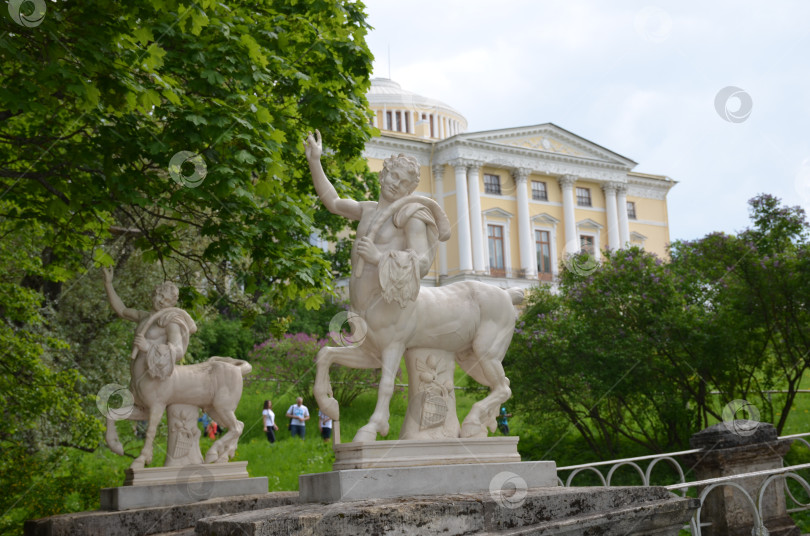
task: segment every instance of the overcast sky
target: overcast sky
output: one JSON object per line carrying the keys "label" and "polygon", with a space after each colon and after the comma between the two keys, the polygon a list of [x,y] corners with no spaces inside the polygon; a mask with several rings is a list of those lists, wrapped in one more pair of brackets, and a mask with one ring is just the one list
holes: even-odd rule
{"label": "overcast sky", "polygon": [[766,2],[745,1],[675,2],[580,1],[574,0],[364,0],[372,28],[366,40],[375,56],[374,76],[390,77],[408,90],[446,102],[468,118],[468,131],[526,126],[550,122],[638,162],[637,171],[666,175],[679,182],[668,195],[671,239],[694,239],[713,231],[738,232],[749,225],[747,200],[761,192],[774,194],[790,205],[810,205],[810,0]]}

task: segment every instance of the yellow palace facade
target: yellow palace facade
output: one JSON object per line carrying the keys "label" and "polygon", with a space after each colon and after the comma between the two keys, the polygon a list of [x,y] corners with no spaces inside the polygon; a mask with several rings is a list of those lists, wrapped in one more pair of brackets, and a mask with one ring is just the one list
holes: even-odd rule
{"label": "yellow palace facade", "polygon": [[440,244],[438,255],[423,284],[442,285],[463,280],[479,280],[505,287],[514,286],[528,287],[542,281],[555,281],[561,261],[569,254],[586,249],[599,258],[602,250],[638,245],[665,258],[669,239],[667,192],[676,182],[665,176],[632,172],[637,163],[551,123],[468,133],[466,120],[460,113],[444,103],[403,90],[395,81],[375,78],[367,96],[374,115],[372,123],[382,134],[366,143],[365,155],[373,172],[381,170],[383,159],[400,153],[415,157],[420,164],[421,178],[416,194],[430,197],[443,207],[453,225],[451,240]]}

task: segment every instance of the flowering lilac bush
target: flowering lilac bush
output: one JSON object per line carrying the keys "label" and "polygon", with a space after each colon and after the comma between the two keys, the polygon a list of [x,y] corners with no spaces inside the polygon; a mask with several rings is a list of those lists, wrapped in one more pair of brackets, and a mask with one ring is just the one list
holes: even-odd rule
{"label": "flowering lilac bush", "polygon": [[[255,347],[250,354],[249,358],[253,366],[253,373],[248,380],[276,380],[281,392],[289,392],[297,396],[303,396],[305,405],[313,409],[317,407],[312,390],[316,371],[315,367],[317,352],[328,343],[330,339],[321,339],[305,333],[286,334],[279,338],[271,337]],[[334,395],[342,407],[346,407],[367,389],[377,389],[377,371],[355,369],[334,365],[329,372]]]}

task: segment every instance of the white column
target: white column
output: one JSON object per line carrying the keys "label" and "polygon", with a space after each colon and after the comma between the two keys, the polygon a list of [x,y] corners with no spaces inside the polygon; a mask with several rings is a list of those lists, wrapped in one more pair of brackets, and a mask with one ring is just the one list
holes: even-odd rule
{"label": "white column", "polygon": [[457,216],[457,233],[459,249],[459,269],[462,273],[467,272],[471,272],[473,268],[471,248],[470,222],[467,189],[466,170],[466,164],[462,161],[457,161],[451,164],[454,166],[455,176]]}
{"label": "white column", "polygon": [[617,202],[620,242],[620,248],[626,248],[630,242],[629,227],[629,223],[627,209],[627,200],[626,198],[627,188],[625,184],[619,184],[617,192]]}
{"label": "white column", "polygon": [[468,165],[467,174],[469,196],[471,236],[472,248],[473,268],[476,273],[482,273],[486,271],[486,267],[484,249],[485,244],[483,233],[483,225],[481,211],[479,177],[480,163],[473,162]]}
{"label": "white column", "polygon": [[534,250],[532,236],[529,211],[528,192],[527,184],[530,170],[525,168],[513,169],[512,173],[516,186],[518,233],[520,256],[520,265],[526,278],[534,278],[536,275],[536,254]]}
{"label": "white column", "polygon": [[[432,166],[435,189],[434,197],[438,205],[444,210],[444,193],[443,178],[445,166],[442,164]],[[447,276],[447,255],[446,242],[440,241],[438,249],[438,256],[439,276]]]}
{"label": "white column", "polygon": [[407,122],[406,128],[407,132],[412,134],[415,133],[415,116],[413,111],[409,110],[405,113],[407,113],[409,117],[409,119]]}
{"label": "white column", "polygon": [[619,225],[617,211],[617,185],[611,182],[603,184],[602,188],[605,194],[606,204],[606,209],[608,233],[608,247],[612,252],[621,248],[619,229]]}
{"label": "white column", "polygon": [[574,207],[574,184],[576,181],[576,176],[572,175],[565,175],[557,178],[562,192],[564,222],[565,238],[565,243],[564,254],[575,254],[581,250],[577,234]]}

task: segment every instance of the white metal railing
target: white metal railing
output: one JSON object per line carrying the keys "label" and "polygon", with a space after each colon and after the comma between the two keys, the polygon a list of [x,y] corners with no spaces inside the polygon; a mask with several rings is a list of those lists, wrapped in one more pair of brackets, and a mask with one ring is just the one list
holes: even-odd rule
{"label": "white metal railing", "polygon": [[[710,479],[700,481],[686,482],[685,472],[676,458],[681,456],[700,453],[703,449],[693,449],[671,453],[658,454],[568,466],[558,468],[558,483],[562,486],[570,488],[575,477],[579,474],[589,473],[597,475],[603,486],[610,486],[614,475],[618,469],[627,466],[633,468],[640,478],[642,486],[651,486],[653,468],[660,462],[667,462],[675,469],[680,479],[679,483],[663,486],[668,490],[674,492],[680,491],[684,498],[690,488],[703,488],[698,495],[700,506],[684,529],[690,531],[693,536],[702,536],[702,527],[712,524],[699,522],[705,498],[715,489],[722,487],[730,487],[740,492],[753,511],[754,527],[752,532],[753,536],[767,536],[768,532],[763,523],[763,498],[768,487],[775,481],[784,481],[785,495],[797,506],[787,509],[788,513],[810,510],[810,502],[804,503],[796,498],[788,485],[788,479],[797,482],[808,496],[810,496],[810,483],[795,471],[810,469],[810,464],[803,464]],[[765,479],[758,489],[756,501],[737,481],[757,477]],[[777,439],[791,439],[810,448],[810,442],[805,438],[810,437],[810,433],[782,436]],[[560,476],[560,472],[570,471],[564,482]],[[599,467],[609,467],[607,475],[600,471]],[[645,470],[639,462],[650,461]]]}

